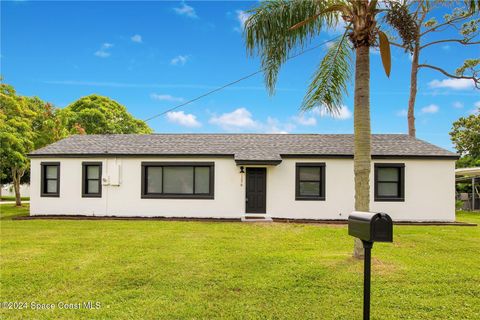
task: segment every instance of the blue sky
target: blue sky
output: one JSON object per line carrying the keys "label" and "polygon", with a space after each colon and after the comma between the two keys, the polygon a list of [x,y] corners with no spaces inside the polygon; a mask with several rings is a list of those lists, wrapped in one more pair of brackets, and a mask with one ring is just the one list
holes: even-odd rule
{"label": "blue sky", "polygon": [[[94,93],[111,97],[127,107],[134,116],[145,119],[208,91],[259,69],[259,60],[247,56],[241,32],[244,11],[254,6],[257,2],[198,2],[71,2],[1,1],[1,72],[5,82],[13,85],[20,94],[39,97],[63,108],[80,97]],[[281,70],[275,96],[268,96],[261,74],[149,122],[150,126],[157,132],[278,132],[301,133],[353,133],[353,86],[349,87],[350,95],[345,98],[341,116],[334,118],[320,111],[304,114],[299,114],[299,107],[311,76],[327,47],[321,47],[290,61]],[[469,83],[448,80],[435,71],[421,70],[419,77],[419,92],[417,100],[417,137],[450,149],[451,145],[448,133],[454,120],[471,113],[480,103],[480,95]],[[393,63],[391,79],[385,77],[378,53],[371,54],[371,89],[372,129],[373,133],[407,133],[406,110],[408,99],[410,57],[401,50],[392,47]],[[438,46],[425,52],[421,61],[436,64],[453,72],[465,58],[479,57],[479,46],[466,48],[451,44]],[[337,36],[331,31],[322,34],[312,42],[312,46]]]}

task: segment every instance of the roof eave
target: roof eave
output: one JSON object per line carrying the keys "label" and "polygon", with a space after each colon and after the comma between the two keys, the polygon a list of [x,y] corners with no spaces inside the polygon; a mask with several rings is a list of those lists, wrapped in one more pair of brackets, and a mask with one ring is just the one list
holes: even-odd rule
{"label": "roof eave", "polygon": [[235,160],[236,164],[239,165],[272,165],[276,166],[280,164],[283,161],[281,160]]}
{"label": "roof eave", "polygon": [[234,157],[234,154],[171,154],[153,154],[155,153],[148,154],[144,154],[136,153],[138,154],[115,153],[85,153],[79,154],[65,153],[61,153],[41,154],[36,153],[32,154],[27,154],[27,157],[32,158],[94,158],[117,157],[137,158],[148,157],[183,157],[187,158],[198,157]]}
{"label": "roof eave", "polygon": [[[84,153],[80,154],[64,153],[53,153],[49,154],[31,153],[26,155],[30,158],[77,158],[122,157],[187,157],[234,157],[234,154],[157,154],[143,154],[105,153]],[[461,157],[455,154],[449,155],[393,155],[371,155],[372,159],[440,159],[457,160]],[[352,159],[354,155],[348,154],[281,154],[281,158],[347,158]],[[250,160],[246,159],[244,160],[236,159],[237,164],[240,162],[249,162],[257,164],[261,162],[268,163],[276,163],[277,166],[283,160]]]}

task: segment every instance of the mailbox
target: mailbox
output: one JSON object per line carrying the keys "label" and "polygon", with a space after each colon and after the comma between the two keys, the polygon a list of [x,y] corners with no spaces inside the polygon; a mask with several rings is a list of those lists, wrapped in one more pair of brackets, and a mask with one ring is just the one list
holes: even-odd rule
{"label": "mailbox", "polygon": [[364,252],[364,290],[363,313],[363,320],[370,320],[370,312],[371,260],[371,252],[374,242],[393,242],[393,225],[392,220],[388,214],[383,213],[361,212],[355,211],[348,218],[348,234],[361,240],[363,244]]}
{"label": "mailbox", "polygon": [[348,233],[352,236],[368,242],[393,242],[393,222],[389,215],[383,213],[361,212],[352,212],[348,219]]}

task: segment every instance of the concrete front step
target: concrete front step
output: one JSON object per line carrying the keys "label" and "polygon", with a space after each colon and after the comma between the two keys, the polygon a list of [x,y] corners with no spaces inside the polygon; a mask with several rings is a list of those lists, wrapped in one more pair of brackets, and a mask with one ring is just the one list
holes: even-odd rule
{"label": "concrete front step", "polygon": [[242,222],[271,222],[273,221],[272,218],[264,214],[245,214],[241,219]]}

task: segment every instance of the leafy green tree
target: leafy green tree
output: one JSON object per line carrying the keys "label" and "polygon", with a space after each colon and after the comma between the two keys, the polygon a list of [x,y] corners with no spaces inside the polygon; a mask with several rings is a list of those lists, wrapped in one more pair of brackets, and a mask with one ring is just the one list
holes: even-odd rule
{"label": "leafy green tree", "polygon": [[480,165],[480,106],[476,113],[466,117],[462,117],[453,123],[452,131],[450,133],[451,139],[456,149],[462,157],[458,162],[457,166],[465,167],[470,166]]}
{"label": "leafy green tree", "polygon": [[29,107],[27,98],[23,97],[17,95],[13,87],[2,83],[0,87],[0,164],[2,168],[8,168],[12,176],[16,199],[16,205],[21,207],[20,188],[20,181],[29,166],[29,161],[27,155],[34,147],[34,138],[35,136],[32,125],[35,114]]}
{"label": "leafy green tree", "polygon": [[91,95],[80,98],[59,112],[60,119],[70,133],[103,134],[128,134],[135,133],[144,134],[151,133],[152,129],[143,121],[135,118],[130,114],[124,106],[113,100],[103,96],[97,95]]}
{"label": "leafy green tree", "polygon": [[0,125],[2,131],[0,135],[2,150],[0,154],[1,167],[0,165],[0,177],[3,182],[13,182],[17,205],[21,205],[20,184],[29,181],[29,163],[27,154],[33,150],[37,149],[61,139],[68,134],[58,116],[58,109],[36,97],[26,97],[18,95],[12,86],[5,84],[1,84],[1,94]]}
{"label": "leafy green tree", "polygon": [[480,167],[480,158],[473,158],[472,156],[466,155],[465,155],[456,161],[456,167],[459,168],[478,167]]}
{"label": "leafy green tree", "polygon": [[[267,88],[273,94],[279,70],[295,49],[304,48],[324,29],[331,29],[337,27],[343,22],[345,26],[343,35],[331,45],[314,73],[301,107],[304,111],[316,108],[325,108],[332,113],[338,113],[344,95],[347,94],[347,84],[352,77],[352,68],[354,70],[354,154],[355,194],[355,209],[359,211],[369,211],[370,198],[371,142],[370,111],[370,47],[380,46],[381,57],[387,76],[389,76],[391,67],[390,48],[388,37],[380,29],[377,15],[387,13],[392,6],[385,7],[379,1],[373,0],[352,1],[348,0],[313,1],[293,0],[262,1],[258,6],[250,11],[250,15],[245,24],[246,47],[250,54],[260,56]],[[353,256],[359,257],[363,255],[362,244],[357,239]],[[402,5],[396,14],[408,15],[408,8]],[[355,58],[351,57],[355,52]]]}
{"label": "leafy green tree", "polygon": [[61,119],[58,115],[61,109],[56,108],[50,103],[42,101],[39,97],[28,97],[27,101],[29,108],[36,114],[32,121],[32,127],[35,135],[34,140],[34,148],[38,149],[66,137],[69,133]]}
{"label": "leafy green tree", "polygon": [[[409,136],[416,137],[415,116],[415,106],[417,91],[418,74],[420,70],[425,69],[432,70],[453,79],[464,79],[471,80],[473,85],[480,90],[480,59],[476,58],[466,59],[454,72],[450,72],[438,65],[420,62],[422,55],[428,56],[428,51],[441,45],[452,44],[463,46],[480,45],[479,35],[480,31],[479,26],[480,20],[477,13],[479,9],[475,5],[475,1],[467,2],[462,6],[452,8],[451,13],[445,15],[439,20],[430,14],[437,9],[446,7],[451,3],[442,1],[421,0],[409,2],[408,6],[410,13],[404,17],[396,11],[402,11],[402,5],[394,2],[389,4],[391,8],[385,19],[391,24],[396,24],[398,32],[402,35],[402,43],[391,42],[391,44],[402,48],[412,55],[410,78],[410,89],[407,118]],[[451,36],[444,31],[457,30],[459,36]]]}

